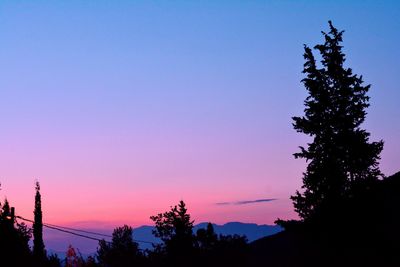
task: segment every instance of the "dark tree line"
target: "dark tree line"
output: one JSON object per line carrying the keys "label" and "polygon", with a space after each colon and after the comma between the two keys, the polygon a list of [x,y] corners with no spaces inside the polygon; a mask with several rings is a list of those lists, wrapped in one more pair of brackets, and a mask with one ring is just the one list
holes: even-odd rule
{"label": "dark tree line", "polygon": [[[140,250],[138,243],[134,241],[133,231],[131,227],[126,225],[114,229],[111,241],[100,240],[96,255],[86,258],[82,257],[71,245],[66,252],[65,258],[61,259],[56,255],[47,255],[43,239],[43,228],[41,202],[40,185],[36,182],[36,189],[34,213],[34,222],[31,230],[25,223],[19,223],[7,199],[0,206],[0,266],[15,267],[25,266],[30,267],[118,267],[141,266],[145,267],[194,266],[223,266],[227,264],[231,266],[243,266],[246,257],[247,241],[244,236],[231,235],[225,236],[216,234],[210,222],[206,229],[201,229],[194,233],[192,220],[183,201],[166,212],[151,217],[155,224],[154,236],[161,238],[162,243],[153,245],[153,250]],[[30,250],[29,241],[33,236],[33,248]]]}
{"label": "dark tree line", "polygon": [[193,222],[184,202],[180,201],[178,205],[173,207],[168,211],[151,217],[155,224],[155,229],[153,234],[161,240],[162,244],[153,244],[154,248],[150,250],[141,251],[138,245],[133,239],[131,227],[125,226],[114,229],[112,242],[100,241],[97,253],[98,266],[105,267],[140,266],[239,266],[243,266],[246,259],[247,241],[245,237],[236,235],[232,236],[217,235],[214,231],[212,224],[210,222],[206,229],[199,229],[195,234],[193,231]]}

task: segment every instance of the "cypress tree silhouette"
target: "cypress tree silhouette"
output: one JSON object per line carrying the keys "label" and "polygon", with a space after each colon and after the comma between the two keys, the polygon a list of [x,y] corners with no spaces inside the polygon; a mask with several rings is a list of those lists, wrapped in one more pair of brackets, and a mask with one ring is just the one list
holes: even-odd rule
{"label": "cypress tree silhouette", "polygon": [[43,229],[42,214],[41,201],[40,186],[39,182],[36,182],[36,186],[35,188],[36,192],[35,199],[34,218],[33,229],[33,255],[35,260],[38,264],[42,264],[46,260],[46,256],[45,247],[43,240]]}
{"label": "cypress tree silhouette", "polygon": [[339,200],[351,195],[351,190],[359,183],[377,180],[383,176],[379,169],[378,161],[383,147],[383,141],[369,143],[369,134],[366,130],[359,128],[365,119],[366,113],[365,109],[369,106],[369,97],[366,95],[371,86],[363,84],[362,77],[352,73],[352,69],[344,67],[345,59],[341,44],[343,31],[338,31],[329,20],[330,33],[322,32],[326,42],[313,47],[320,53],[322,68],[318,67],[311,48],[305,45],[304,57],[305,61],[303,73],[307,76],[302,81],[309,94],[304,103],[305,108],[303,117],[293,117],[295,130],[313,138],[306,148],[300,147],[300,152],[294,154],[295,158],[304,158],[309,163],[303,177],[303,193],[296,191],[295,195],[291,197],[293,201],[295,209],[303,220],[312,219],[320,210],[328,211]]}

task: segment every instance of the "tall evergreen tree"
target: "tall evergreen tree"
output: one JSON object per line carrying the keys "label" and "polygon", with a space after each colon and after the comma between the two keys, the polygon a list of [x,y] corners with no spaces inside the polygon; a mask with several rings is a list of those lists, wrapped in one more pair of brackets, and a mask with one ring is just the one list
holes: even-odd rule
{"label": "tall evergreen tree", "polygon": [[177,206],[171,207],[171,210],[167,212],[158,214],[157,216],[153,216],[149,217],[155,222],[155,229],[153,232],[155,236],[159,238],[167,244],[173,242],[180,246],[184,246],[187,245],[192,246],[193,238],[193,225],[194,221],[191,220],[190,216],[187,212],[186,204],[181,200]]}
{"label": "tall evergreen tree", "polygon": [[36,186],[35,188],[36,192],[35,199],[34,218],[33,229],[33,255],[35,259],[39,264],[43,263],[46,258],[45,245],[44,247],[43,236],[43,229],[42,214],[41,201],[40,186],[39,182],[36,182]]}
{"label": "tall evergreen tree", "polygon": [[153,234],[164,242],[163,246],[158,246],[157,250],[166,252],[167,258],[167,265],[176,266],[188,266],[188,261],[193,255],[195,238],[193,232],[193,225],[194,221],[192,220],[184,202],[180,200],[178,206],[171,207],[170,211],[149,217],[155,222],[155,230],[153,230]]}
{"label": "tall evergreen tree", "polygon": [[352,73],[352,69],[344,67],[345,55],[342,51],[342,37],[343,31],[338,31],[329,20],[330,33],[322,32],[326,42],[313,47],[321,54],[321,67],[317,65],[312,49],[306,46],[304,56],[305,62],[303,72],[306,76],[302,81],[308,93],[305,103],[304,117],[293,117],[295,130],[309,136],[314,140],[305,147],[300,147],[300,152],[294,154],[295,158],[304,158],[309,163],[303,177],[303,193],[297,192],[292,198],[295,208],[301,218],[306,220],[311,218],[322,209],[327,210],[337,201],[349,195],[356,184],[363,182],[376,180],[382,177],[378,163],[383,146],[383,141],[375,142],[369,142],[369,133],[361,127],[366,115],[365,109],[369,106],[369,98],[367,94],[371,85],[365,85],[361,76]]}

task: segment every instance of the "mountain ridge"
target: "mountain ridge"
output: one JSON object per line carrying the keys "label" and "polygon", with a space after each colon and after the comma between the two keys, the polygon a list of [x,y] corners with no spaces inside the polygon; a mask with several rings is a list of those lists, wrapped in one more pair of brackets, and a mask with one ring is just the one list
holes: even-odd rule
{"label": "mountain ridge", "polygon": [[[68,235],[49,229],[45,229],[45,244],[48,251],[64,257],[69,244],[76,248],[78,248],[82,255],[90,255],[96,252],[96,250],[98,243],[95,241]],[[277,233],[283,230],[280,226],[264,224],[259,225],[255,223],[228,222],[224,224],[213,224],[215,232],[218,234],[227,235],[245,235],[249,242]],[[140,241],[148,241],[156,244],[162,242],[151,233],[154,228],[154,226],[149,225],[143,225],[133,229],[133,239]],[[111,235],[113,229],[98,229],[92,228],[87,230]],[[200,222],[193,227],[194,234],[199,229],[207,227],[208,222]],[[151,249],[152,245],[148,243],[138,242],[141,249]]]}

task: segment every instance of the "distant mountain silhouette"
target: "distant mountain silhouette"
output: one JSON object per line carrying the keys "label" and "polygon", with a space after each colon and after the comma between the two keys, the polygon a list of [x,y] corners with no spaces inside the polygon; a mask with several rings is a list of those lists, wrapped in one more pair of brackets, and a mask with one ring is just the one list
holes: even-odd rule
{"label": "distant mountain silhouette", "polygon": [[[96,252],[97,242],[73,236],[68,235],[49,229],[44,229],[44,235],[46,246],[48,250],[57,254],[62,257],[64,257],[68,245],[71,244],[75,247],[78,248],[82,255],[90,255]],[[216,234],[231,235],[236,234],[241,235],[245,235],[250,242],[269,235],[275,234],[283,230],[279,225],[259,225],[251,223],[230,222],[223,225],[213,224]],[[132,230],[133,232],[134,239],[148,241],[156,243],[160,243],[160,240],[152,235],[152,230],[155,228],[152,226],[141,226]],[[107,234],[111,234],[113,229],[85,229],[87,230]],[[201,228],[206,228],[207,224],[206,222],[195,225],[194,232]],[[139,243],[141,249],[148,249],[152,248],[152,244],[143,243]]]}
{"label": "distant mountain silhouette", "polygon": [[[246,236],[249,242],[251,242],[260,238],[275,234],[283,230],[281,226],[275,225],[260,225],[249,223],[234,222],[230,222],[222,225],[213,224],[215,232],[218,234],[227,235],[234,235],[234,234]],[[152,230],[155,228],[151,226],[141,226],[133,230],[133,234],[135,239],[143,240],[147,240],[156,243],[161,242],[157,238],[152,235]],[[194,232],[201,228],[205,229],[208,223],[204,222],[198,224],[194,226]],[[151,244],[140,243],[140,248],[151,248]]]}
{"label": "distant mountain silhouette", "polygon": [[[250,223],[230,222],[222,225],[213,224],[215,232],[218,234],[229,235],[237,234],[246,236],[249,242],[256,240],[263,237],[275,234],[283,230],[283,228],[277,225],[261,225]],[[206,228],[207,223],[201,223],[195,226],[195,230],[202,228]]]}
{"label": "distant mountain silhouette", "polygon": [[329,221],[310,225],[294,224],[284,231],[255,241],[250,244],[250,262],[247,266],[264,266],[277,267],[294,266],[298,267],[307,266],[388,266],[400,266],[400,260],[398,253],[400,234],[400,172],[393,175],[364,188],[352,199],[344,203],[338,203],[338,209],[341,213],[336,213],[335,217],[329,217]]}

